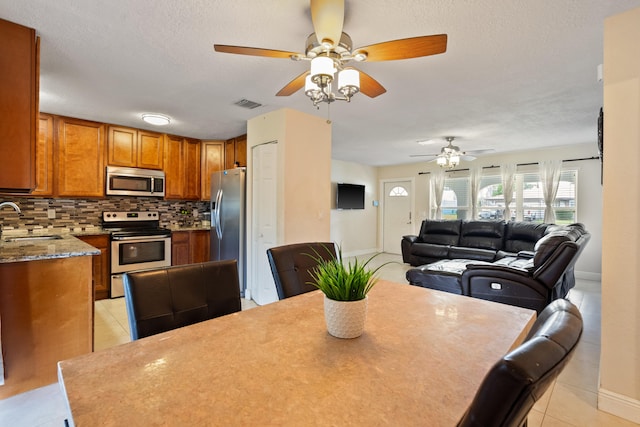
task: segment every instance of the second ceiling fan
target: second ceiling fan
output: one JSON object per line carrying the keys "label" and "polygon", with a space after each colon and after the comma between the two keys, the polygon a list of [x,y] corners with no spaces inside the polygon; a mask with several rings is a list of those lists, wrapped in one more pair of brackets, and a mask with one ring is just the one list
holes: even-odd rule
{"label": "second ceiling fan", "polygon": [[[386,92],[385,88],[375,79],[362,71],[348,65],[351,61],[358,62],[388,61],[428,56],[445,52],[447,45],[447,34],[414,37],[384,42],[354,49],[349,35],[343,31],[344,15],[344,0],[310,0],[311,15],[314,32],[307,39],[304,53],[240,46],[214,44],[214,50],[218,52],[276,58],[288,58],[295,61],[306,60],[311,61],[311,70],[303,73],[293,79],[278,92],[276,96],[289,96],[304,87],[305,93],[316,105],[320,102],[332,102],[336,100],[349,100],[354,93],[361,92],[372,98],[376,97]],[[338,75],[338,91],[342,96],[333,94],[330,86],[337,71]]]}

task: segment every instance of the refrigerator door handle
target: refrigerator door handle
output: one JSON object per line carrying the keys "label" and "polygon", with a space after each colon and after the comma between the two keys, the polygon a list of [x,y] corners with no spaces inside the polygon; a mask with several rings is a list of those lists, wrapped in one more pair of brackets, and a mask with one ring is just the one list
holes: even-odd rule
{"label": "refrigerator door handle", "polygon": [[221,221],[220,222],[221,214],[222,190],[223,189],[219,189],[217,193],[216,200],[215,223],[216,221],[216,232],[219,240],[223,239],[222,238]]}

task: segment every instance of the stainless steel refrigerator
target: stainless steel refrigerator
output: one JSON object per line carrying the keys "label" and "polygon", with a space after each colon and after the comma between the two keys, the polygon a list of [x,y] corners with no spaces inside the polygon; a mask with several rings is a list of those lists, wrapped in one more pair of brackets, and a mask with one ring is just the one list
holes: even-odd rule
{"label": "stainless steel refrigerator", "polygon": [[212,173],[211,181],[211,260],[228,260],[233,259],[237,260],[239,277],[240,293],[244,296],[246,280],[246,168],[241,167]]}

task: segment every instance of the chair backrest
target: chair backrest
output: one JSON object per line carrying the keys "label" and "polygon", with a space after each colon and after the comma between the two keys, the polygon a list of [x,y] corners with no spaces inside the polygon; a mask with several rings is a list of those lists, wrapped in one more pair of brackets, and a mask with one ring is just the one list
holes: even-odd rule
{"label": "chair backrest", "polygon": [[312,242],[310,243],[300,243],[281,246],[267,249],[267,255],[275,283],[279,299],[283,299],[311,291],[316,290],[315,286],[308,284],[312,279],[311,272],[318,264],[315,258],[320,258],[325,260],[329,260],[336,257],[336,252],[334,243],[330,242]]}
{"label": "chair backrest", "polygon": [[124,277],[124,290],[131,337],[134,340],[242,310],[241,309],[239,282],[236,259],[227,261],[214,261],[126,273]]}
{"label": "chair backrest", "polygon": [[539,400],[567,363],[572,355],[582,334],[583,322],[579,310],[567,300],[559,299],[554,301],[543,310],[530,331],[524,343],[506,355],[495,364],[483,380],[470,406],[458,424],[458,427],[484,426],[507,427],[518,427],[526,424],[527,415],[537,400]]}

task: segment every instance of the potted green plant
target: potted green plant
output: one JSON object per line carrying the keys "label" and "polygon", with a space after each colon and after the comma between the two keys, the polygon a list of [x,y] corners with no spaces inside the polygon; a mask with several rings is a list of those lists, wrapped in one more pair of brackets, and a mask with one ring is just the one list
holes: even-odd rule
{"label": "potted green plant", "polygon": [[345,263],[342,256],[342,251],[339,246],[336,256],[327,248],[328,257],[322,257],[319,253],[309,254],[318,264],[310,273],[313,279],[310,283],[324,293],[324,313],[328,332],[332,335],[339,338],[354,338],[359,336],[363,333],[367,309],[367,295],[377,282],[376,272],[388,263],[383,264],[374,269],[369,269],[368,264],[379,254],[375,254],[363,262],[355,258]]}

